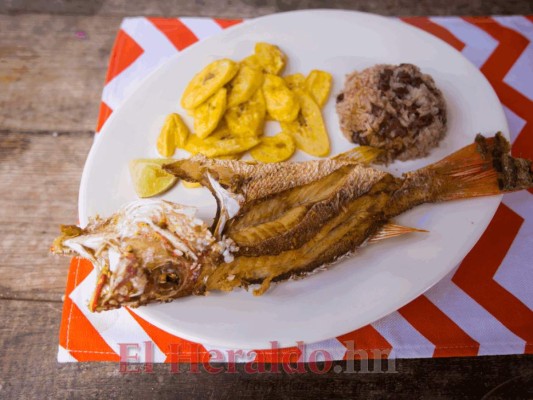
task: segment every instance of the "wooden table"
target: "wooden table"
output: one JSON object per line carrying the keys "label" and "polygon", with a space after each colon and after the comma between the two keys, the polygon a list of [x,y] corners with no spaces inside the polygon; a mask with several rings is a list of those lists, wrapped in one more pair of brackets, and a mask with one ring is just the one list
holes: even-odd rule
{"label": "wooden table", "polygon": [[53,1],[3,0],[0,4],[0,318],[0,398],[151,397],[157,393],[162,397],[234,398],[238,392],[242,398],[282,397],[333,398],[360,395],[367,397],[483,397],[533,397],[533,356],[509,356],[443,359],[397,360],[394,374],[274,374],[247,375],[242,373],[217,375],[180,373],[172,375],[167,365],[156,365],[154,374],[120,374],[118,365],[110,363],[61,364],[56,363],[59,324],[68,263],[68,259],[49,256],[47,251],[61,223],[70,223],[77,220],[77,194],[82,168],[92,141],[108,57],[121,19],[128,15],[251,17],[290,9],[327,7],[346,8],[392,15],[532,14],[532,2],[516,0],[354,0],[226,0],[166,1],[161,3],[151,0],[57,0]]}

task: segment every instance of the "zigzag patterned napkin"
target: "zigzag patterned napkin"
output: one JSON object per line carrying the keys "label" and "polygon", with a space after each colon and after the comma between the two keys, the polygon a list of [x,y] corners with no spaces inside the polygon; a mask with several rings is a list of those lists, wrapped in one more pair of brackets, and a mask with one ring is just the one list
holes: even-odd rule
{"label": "zigzag patterned napkin", "polygon": [[[533,353],[533,292],[531,286],[533,279],[533,191],[505,195],[486,232],[460,265],[436,286],[403,308],[372,324],[350,333],[323,342],[308,345],[304,352],[298,347],[276,351],[258,351],[248,356],[259,362],[290,360],[309,361],[315,349],[326,350],[332,359],[351,358],[355,350],[401,358],[438,357]],[[479,68],[492,84],[503,104],[509,123],[514,155],[533,159],[533,17],[514,16],[510,17],[461,18],[455,17],[401,18],[402,22],[416,26],[448,42]],[[88,261],[73,259],[70,268],[61,324],[58,358],[59,362],[80,361],[118,361],[124,359],[128,346],[138,350],[136,360],[142,362],[202,362],[215,355],[228,354],[227,349],[213,349],[206,344],[190,342],[172,335],[152,325],[127,309],[94,314],[87,311],[86,302],[94,283],[93,267]],[[114,46],[103,92],[97,131],[113,111],[132,93],[143,78],[168,59],[188,46],[242,21],[204,18],[182,18],[174,19],[137,17],[123,20]]]}

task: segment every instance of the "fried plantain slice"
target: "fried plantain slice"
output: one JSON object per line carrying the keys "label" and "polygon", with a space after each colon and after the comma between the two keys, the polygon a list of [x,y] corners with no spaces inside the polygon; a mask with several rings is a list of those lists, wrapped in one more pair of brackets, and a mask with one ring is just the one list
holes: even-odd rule
{"label": "fried plantain slice", "polygon": [[264,124],[266,112],[266,106],[264,96],[262,90],[259,88],[249,100],[236,106],[228,108],[225,114],[225,120],[230,131],[234,134],[244,136],[256,136],[262,133],[262,129]]}
{"label": "fried plantain slice", "polygon": [[259,61],[258,57],[254,54],[251,55],[246,57],[240,61],[240,65],[241,64],[245,65],[255,70],[263,73],[267,71],[264,71],[263,67]]}
{"label": "fried plantain slice", "polygon": [[309,74],[305,79],[304,86],[307,91],[318,105],[319,107],[323,107],[327,100],[329,96],[332,84],[332,78],[331,74],[325,71],[319,70],[312,70]]}
{"label": "fried plantain slice", "polygon": [[263,82],[263,74],[257,69],[243,63],[240,63],[239,70],[235,77],[228,83],[228,94],[227,103],[228,107],[233,107],[247,101],[251,98],[258,88],[260,88]]}
{"label": "fried plantain slice", "polygon": [[255,55],[257,59],[263,70],[267,73],[276,75],[281,73],[285,67],[287,58],[285,54],[276,46],[268,43],[262,42],[258,42],[255,46]]}
{"label": "fried plantain slice", "polygon": [[289,133],[295,141],[297,148],[311,155],[319,157],[327,156],[330,151],[330,147],[329,138],[324,123],[321,112],[319,107],[309,94],[299,88],[294,91],[300,105],[300,111],[296,119],[292,122],[282,122],[281,124],[283,131]]}
{"label": "fried plantain slice", "polygon": [[196,182],[194,182],[182,181],[183,186],[186,188],[190,189],[199,188],[203,186],[200,183]]}
{"label": "fried plantain slice", "polygon": [[216,157],[234,155],[242,153],[257,145],[260,141],[255,135],[245,136],[234,135],[225,124],[221,125],[209,137],[202,139],[195,135],[191,135],[186,144],[185,149],[193,154],[197,154],[199,153],[211,158]]}
{"label": "fried plantain slice", "polygon": [[223,116],[224,112],[226,111],[227,97],[227,90],[224,88],[220,88],[217,92],[210,97],[206,102],[202,103],[199,107],[195,108],[193,113],[194,119],[194,131],[197,136],[202,139],[207,137],[215,130]]}
{"label": "fried plantain slice", "polygon": [[281,162],[290,158],[295,150],[295,146],[294,141],[290,135],[282,132],[272,137],[262,137],[260,143],[250,151],[250,155],[256,160],[260,162],[267,163]]}
{"label": "fried plantain slice", "polygon": [[156,145],[159,154],[165,157],[169,157],[173,155],[176,148],[183,148],[189,134],[189,130],[178,113],[172,113],[167,116],[158,138]]}
{"label": "fried plantain slice", "polygon": [[295,95],[287,86],[282,78],[278,76],[270,74],[265,74],[264,82],[262,87],[264,95],[267,110],[269,115],[275,120],[282,122],[291,122],[296,118],[300,109],[299,103]]}
{"label": "fried plantain slice", "polygon": [[181,99],[181,104],[184,109],[193,109],[197,107],[206,100],[227,83],[237,74],[238,68],[238,64],[231,60],[227,59],[221,59],[213,62],[208,65],[201,71],[193,77],[186,88]]}
{"label": "fried plantain slice", "polygon": [[292,90],[299,88],[303,88],[305,84],[305,79],[306,79],[304,75],[300,73],[294,73],[296,74],[287,75],[283,77],[287,86]]}

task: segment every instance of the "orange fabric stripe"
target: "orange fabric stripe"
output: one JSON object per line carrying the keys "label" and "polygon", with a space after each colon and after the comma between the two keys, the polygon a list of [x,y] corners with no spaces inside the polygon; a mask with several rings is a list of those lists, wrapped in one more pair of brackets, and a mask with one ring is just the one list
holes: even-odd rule
{"label": "orange fabric stripe", "polygon": [[68,297],[72,292],[77,285],[82,280],[77,279],[76,272],[76,270],[82,259],[77,257],[73,257],[70,262],[69,269],[68,277],[66,287],[65,297]]}
{"label": "orange fabric stripe", "polygon": [[106,84],[132,64],[143,52],[143,50],[134,39],[131,38],[127,33],[119,29],[112,51],[109,62],[108,72],[107,73],[105,82]]}
{"label": "orange fabric stripe", "polygon": [[59,344],[68,351],[77,361],[119,361],[119,355],[112,350],[94,327],[77,306],[72,301],[69,296],[74,289],[88,274],[93,267],[90,263],[78,258],[73,258],[69,270],[65,299],[63,307],[61,324],[59,336]]}
{"label": "orange fabric stripe", "polygon": [[399,310],[402,316],[416,329],[424,336],[435,345],[433,357],[472,356],[477,355],[479,348],[479,343],[466,334],[459,326],[424,296],[421,296],[416,299]]}
{"label": "orange fabric stripe", "polygon": [[[128,308],[126,308],[129,313],[150,337],[162,352],[164,352],[166,356],[165,362],[177,362],[175,361],[187,362],[184,358],[189,358],[191,362],[200,362],[209,360],[209,354],[205,348],[200,344],[188,341],[173,335],[153,325],[140,317]],[[177,355],[171,354],[171,345],[179,345],[180,354],[182,358],[178,359]]]}
{"label": "orange fabric stripe", "polygon": [[94,267],[90,261],[86,259],[76,257],[72,261],[79,260],[78,272],[78,284],[82,282],[92,271]]}
{"label": "orange fabric stripe", "polygon": [[493,280],[494,275],[500,266],[523,222],[522,218],[504,204],[500,204],[496,214],[481,238],[463,261],[452,279],[455,283],[510,330],[529,344],[533,344],[533,312],[522,302]]}
{"label": "orange fabric stripe", "polygon": [[69,323],[69,315],[72,303],[69,296],[77,285],[76,274],[76,270],[79,260],[78,258],[72,258],[71,260],[67,277],[67,281],[62,312],[61,322],[59,336],[59,344],[66,349],[67,337],[69,329],[68,325]]}
{"label": "orange fabric stripe", "polygon": [[[347,347],[351,347],[345,343],[353,340],[354,346],[354,350],[362,350],[368,353],[368,358],[374,358],[373,350],[378,350],[382,351],[382,358],[387,358],[392,348],[391,344],[371,325],[368,325],[359,329],[337,337],[337,340]],[[354,359],[359,359],[362,357],[358,354],[354,354]],[[344,357],[345,360],[351,357],[347,352]]]}
{"label": "orange fabric stripe", "polygon": [[101,101],[100,106],[99,115],[97,125],[96,132],[100,132],[101,129],[106,121],[112,113],[113,111],[105,102]]}
{"label": "orange fabric stripe", "polygon": [[167,37],[172,44],[180,51],[198,41],[198,39],[190,29],[178,19],[156,18],[152,17],[147,19]]}
{"label": "orange fabric stripe", "polygon": [[218,19],[214,18],[213,20],[220,26],[224,29],[238,24],[242,22],[244,20],[240,19],[230,19],[232,20],[226,19]]}
{"label": "orange fabric stripe", "polygon": [[77,304],[71,303],[70,321],[69,340],[67,349],[73,357],[80,361],[119,361],[120,357],[105,341],[99,333],[76,305]]}
{"label": "orange fabric stripe", "polygon": [[430,33],[451,45],[453,47],[460,52],[466,45],[461,41],[449,31],[443,27],[435,23],[426,17],[402,17],[401,20],[411,25]]}
{"label": "orange fabric stripe", "polygon": [[260,350],[253,350],[256,355],[255,361],[258,363],[278,363],[287,362],[296,363],[301,356],[302,353],[298,347],[289,347],[287,348],[282,348],[275,350],[270,349]]}

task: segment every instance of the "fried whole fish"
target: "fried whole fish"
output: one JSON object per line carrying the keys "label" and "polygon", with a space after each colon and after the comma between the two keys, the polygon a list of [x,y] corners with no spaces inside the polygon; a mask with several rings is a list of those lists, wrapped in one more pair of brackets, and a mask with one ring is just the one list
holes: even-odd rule
{"label": "fried whole fish", "polygon": [[375,150],[360,147],[331,159],[295,163],[259,164],[237,161],[209,159],[200,155],[165,165],[165,170],[186,181],[200,183],[211,191],[217,200],[217,215],[211,229],[203,222],[194,217],[194,209],[159,200],[138,201],[126,206],[108,219],[94,218],[85,229],[74,226],[62,226],[62,235],[55,240],[51,251],[63,254],[77,254],[92,261],[98,271],[98,281],[89,306],[92,311],[108,310],[125,305],[134,307],[156,301],[170,301],[175,298],[217,290],[228,291],[253,284],[261,284],[253,293],[259,295],[265,292],[273,282],[304,275],[331,264],[366,244],[420,230],[392,224],[392,218],[420,204],[491,195],[533,187],[532,161],[510,157],[509,144],[500,133],[490,139],[478,134],[476,141],[439,162],[400,177],[368,167],[368,163],[380,155]]}

